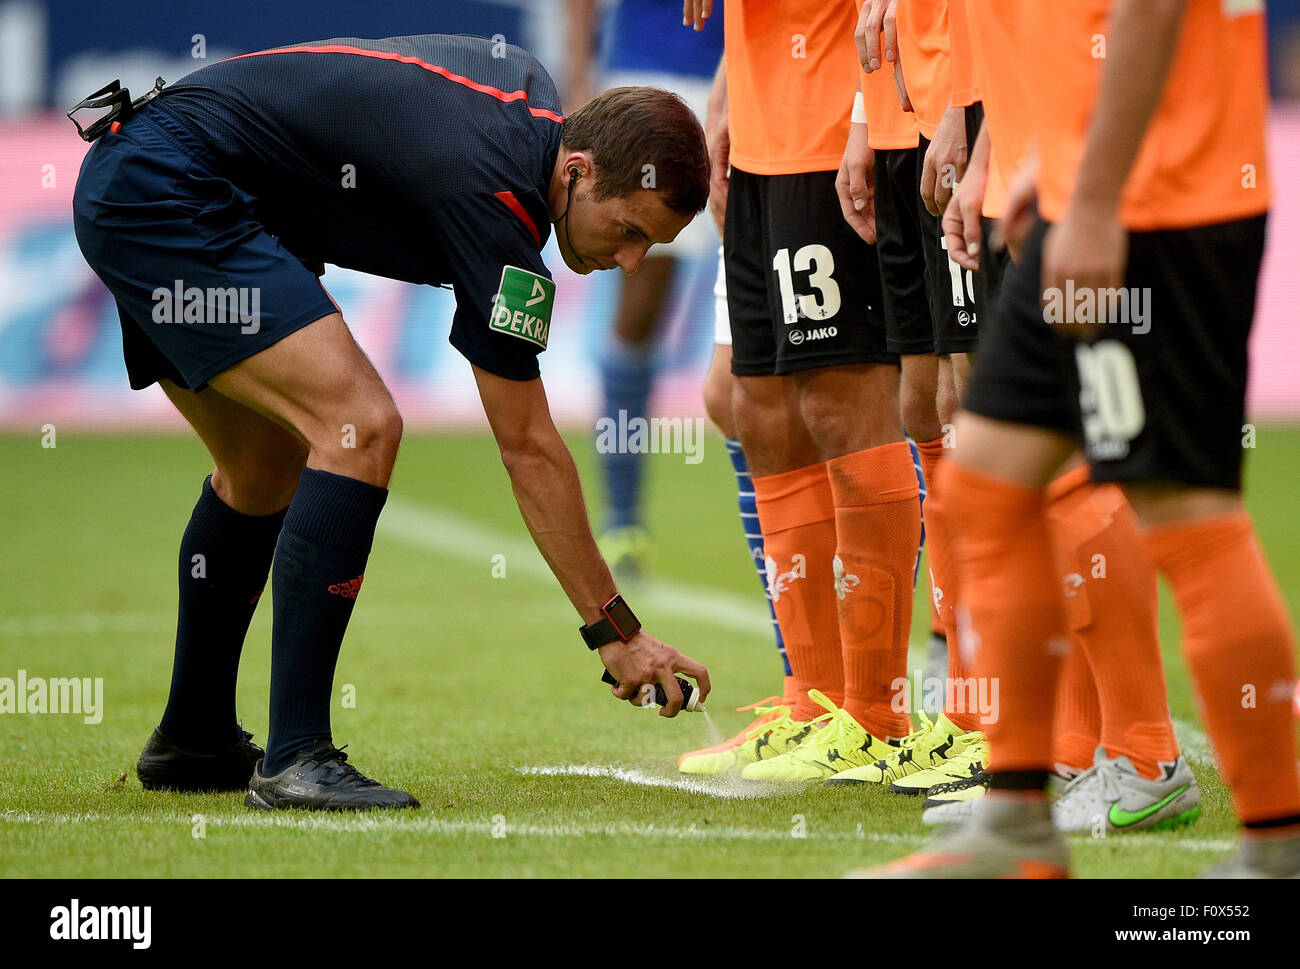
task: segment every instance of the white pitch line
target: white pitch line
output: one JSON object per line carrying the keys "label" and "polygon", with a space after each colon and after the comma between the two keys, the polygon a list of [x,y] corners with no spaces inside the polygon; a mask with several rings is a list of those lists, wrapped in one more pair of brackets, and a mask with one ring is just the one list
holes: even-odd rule
{"label": "white pitch line", "polygon": [[1209,768],[1217,768],[1216,762],[1206,736],[1195,723],[1179,718],[1174,718],[1173,724],[1180,752],[1190,763]]}
{"label": "white pitch line", "polygon": [[[533,544],[483,526],[466,522],[447,513],[391,496],[379,521],[379,532],[396,542],[457,558],[487,568],[493,554],[505,554],[509,569],[532,579],[555,583],[552,573]],[[650,609],[688,619],[708,622],[729,631],[768,636],[772,623],[758,596],[752,601],[727,591],[651,578],[638,595]],[[1173,721],[1181,752],[1197,766],[1213,767],[1216,763],[1204,733],[1192,722],[1180,719]],[[665,782],[654,786],[673,786]]]}
{"label": "white pitch line", "polygon": [[[479,566],[487,575],[493,555],[504,554],[509,574],[544,582],[558,591],[558,584],[534,544],[488,527],[468,522],[446,512],[390,496],[378,524],[377,533],[397,543],[433,552]],[[637,599],[645,605],[643,616],[656,612],[708,623],[725,630],[767,636],[771,634],[771,623],[762,598],[756,593],[752,599],[719,589],[650,577],[638,588]]]}
{"label": "white pitch line", "polygon": [[[366,834],[396,832],[445,836],[482,835],[495,839],[514,837],[587,839],[601,837],[675,840],[780,842],[795,839],[788,828],[750,828],[730,826],[664,825],[641,822],[624,822],[593,824],[513,824],[503,815],[501,821],[469,821],[389,814],[380,817],[361,814],[308,814],[304,812],[276,812],[228,816],[202,815],[206,827],[245,829],[284,829]],[[196,822],[195,816],[132,815],[128,814],[29,812],[0,810],[0,830],[6,825],[62,826],[144,824],[166,827],[192,828]],[[1153,847],[1194,852],[1226,852],[1237,848],[1236,842],[1224,839],[1202,840],[1157,833],[1138,833],[1099,838],[1070,838],[1072,848],[1111,847]],[[921,843],[929,837],[930,830],[909,834],[865,831],[818,831],[814,816],[805,827],[806,840],[906,844]],[[538,774],[555,768],[537,768]]]}
{"label": "white pitch line", "polygon": [[61,613],[6,617],[0,620],[0,638],[27,638],[43,636],[76,635],[98,635],[108,633],[137,633],[156,632],[170,627],[174,629],[176,621],[175,614],[122,612],[85,612],[80,613]]}
{"label": "white pitch line", "polygon": [[515,770],[521,775],[552,776],[604,777],[633,785],[680,790],[689,793],[725,799],[742,800],[764,798],[780,793],[790,793],[790,787],[777,784],[752,782],[724,775],[712,780],[702,780],[675,776],[669,777],[641,769],[589,764],[572,764],[568,765],[519,767]]}
{"label": "white pitch line", "polygon": [[[229,817],[203,815],[207,828],[264,828],[331,831],[345,833],[382,833],[395,832],[450,836],[467,834],[485,835],[495,840],[512,837],[563,838],[590,838],[597,837],[716,841],[796,841],[789,828],[747,828],[724,825],[663,825],[641,822],[624,822],[593,824],[512,824],[504,816],[502,821],[458,821],[424,817],[386,815],[381,819],[363,815],[301,814],[294,812],[248,814]],[[195,820],[192,816],[137,816],[94,813],[62,814],[43,812],[4,811],[0,813],[0,829],[6,824],[48,826],[143,823],[171,827],[193,827]],[[808,840],[865,841],[906,844],[921,841],[924,836],[871,832],[817,832],[815,824],[808,824],[804,837]]]}
{"label": "white pitch line", "polygon": [[[175,633],[176,613],[136,613],[84,612],[80,613],[46,613],[0,618],[0,640],[84,635],[91,636],[120,633],[131,634],[149,634],[169,636]],[[356,615],[350,623],[350,628],[429,628],[429,607],[404,604],[371,602],[367,608]],[[254,617],[252,629],[269,630],[272,619],[269,603]]]}
{"label": "white pitch line", "polygon": [[[558,583],[533,543],[465,520],[448,512],[391,496],[378,522],[377,533],[397,543],[480,566],[487,575],[494,554],[505,555],[508,573],[544,583],[559,592]],[[727,631],[769,637],[772,621],[758,592],[751,599],[725,590],[650,577],[638,588],[637,600],[644,604],[643,615],[659,613],[707,623]],[[0,638],[16,639],[45,636],[159,632],[175,627],[175,613],[88,612],[44,614],[0,618]],[[404,624],[370,609],[358,615],[357,624]],[[427,614],[408,621],[425,623]]]}
{"label": "white pitch line", "polygon": [[1071,847],[1095,846],[1100,847],[1118,845],[1192,851],[1193,852],[1222,852],[1233,851],[1239,847],[1238,842],[1228,839],[1200,840],[1195,839],[1189,834],[1182,836],[1169,832],[1139,832],[1096,838],[1085,836],[1070,838]]}

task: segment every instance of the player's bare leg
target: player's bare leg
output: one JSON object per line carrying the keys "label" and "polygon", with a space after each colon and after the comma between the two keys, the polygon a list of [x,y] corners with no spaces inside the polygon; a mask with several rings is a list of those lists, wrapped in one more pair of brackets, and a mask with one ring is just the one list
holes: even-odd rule
{"label": "player's bare leg", "polygon": [[[770,739],[760,735],[759,730],[765,725],[781,723],[794,707],[798,693],[766,577],[764,541],[758,518],[755,492],[745,452],[738,437],[732,407],[733,389],[737,378],[731,372],[732,345],[717,341],[702,389],[706,414],[723,434],[736,478],[740,516],[751,558],[768,604],[776,646],[783,667],[783,681],[780,693],[744,706],[738,712],[753,710],[756,718],[735,735],[718,744],[683,754],[677,761],[683,773],[701,775],[719,774],[741,767],[753,758],[760,742],[766,746]],[[726,313],[725,298],[719,297],[719,312]],[[724,330],[721,337],[729,339],[729,333]]]}
{"label": "player's bare leg", "polygon": [[731,372],[732,349],[730,345],[716,343],[702,389],[702,394],[706,415],[727,439],[737,439],[737,431],[732,406],[734,377]]}
{"label": "player's bare leg", "polygon": [[915,441],[924,442],[941,438],[943,429],[937,406],[939,394],[939,359],[931,354],[907,354],[900,357],[900,407],[904,429]]}
{"label": "player's bare leg", "polygon": [[793,379],[798,389],[800,412],[822,460],[830,460],[862,450],[904,441],[899,416],[899,369],[890,364],[861,364],[823,368],[798,372]]}
{"label": "player's bare leg", "polygon": [[419,806],[409,794],[375,785],[354,769],[332,743],[329,714],[334,668],[354,602],[360,590],[378,516],[384,503],[401,436],[401,419],[386,387],[347,329],[338,312],[319,319],[211,379],[212,389],[277,423],[306,443],[306,462],[288,509],[276,551],[273,572],[274,617],[270,729],[265,761],[254,774],[245,803],[256,808],[299,807],[340,810]]}
{"label": "player's bare leg", "polygon": [[956,411],[956,407],[964,397],[969,386],[975,360],[975,353],[953,353],[946,358],[948,366],[951,370],[951,409],[946,405],[941,395],[939,403],[939,411],[944,417],[944,422],[949,424]]}
{"label": "player's bare leg", "polygon": [[730,344],[715,343],[714,351],[702,391],[706,413],[724,435],[736,477],[741,519],[752,560],[756,566],[769,608],[774,636],[783,671],[783,680],[780,698],[783,705],[792,706],[796,698],[797,690],[765,577],[763,539],[758,520],[751,470],[737,431],[732,405],[736,378],[731,372],[732,348]]}
{"label": "player's bare leg", "polygon": [[1041,428],[996,421],[967,411],[957,416],[954,426],[955,447],[951,456],[956,463],[975,471],[997,475],[1027,488],[1042,488],[1063,468],[1077,447],[1076,442],[1067,435]]}
{"label": "player's bare leg", "polygon": [[677,259],[668,256],[647,255],[641,262],[634,274],[626,276],[620,281],[622,286],[620,302],[615,320],[614,331],[620,339],[631,344],[644,344],[650,340],[660,317],[677,268]]}
{"label": "player's bare leg", "polygon": [[900,370],[892,364],[860,364],[803,371],[797,374],[801,412],[827,469],[835,522],[836,546],[833,561],[834,608],[839,628],[845,688],[844,709],[876,743],[878,760],[889,751],[885,742],[899,740],[913,731],[910,719],[895,701],[896,684],[906,677],[914,572],[921,531],[919,489],[912,452],[905,441],[900,414]]}
{"label": "player's bare leg", "polygon": [[733,388],[732,409],[736,432],[745,449],[754,476],[776,474],[819,462],[819,451],[800,414],[797,389],[791,378],[775,376],[736,377]]}
{"label": "player's bare leg", "polygon": [[733,388],[733,412],[736,430],[751,471],[763,539],[767,582],[797,688],[792,718],[799,723],[811,722],[824,711],[809,695],[810,688],[842,703],[843,673],[839,652],[838,627],[833,609],[813,607],[818,591],[830,588],[835,541],[832,502],[824,461],[800,411],[797,382],[786,376],[736,376]]}

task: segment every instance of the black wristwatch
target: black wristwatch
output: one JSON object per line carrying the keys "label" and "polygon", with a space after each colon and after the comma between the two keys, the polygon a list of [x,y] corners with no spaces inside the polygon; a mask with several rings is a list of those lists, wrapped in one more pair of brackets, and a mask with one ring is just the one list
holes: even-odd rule
{"label": "black wristwatch", "polygon": [[621,595],[616,594],[601,607],[602,618],[594,623],[580,627],[579,631],[590,650],[595,650],[614,641],[628,642],[640,629],[642,625],[623,599]]}

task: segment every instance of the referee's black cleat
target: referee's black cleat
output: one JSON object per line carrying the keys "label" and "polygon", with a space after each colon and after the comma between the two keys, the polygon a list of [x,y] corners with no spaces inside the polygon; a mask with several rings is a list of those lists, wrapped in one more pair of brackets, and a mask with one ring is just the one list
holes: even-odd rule
{"label": "referee's black cleat", "polygon": [[263,810],[297,808],[332,811],[354,811],[397,808],[419,808],[419,801],[405,792],[386,787],[366,777],[347,762],[347,755],[327,740],[318,740],[313,747],[299,751],[294,762],[278,774],[268,778],[261,775],[259,762],[249,783],[245,803],[249,807]]}
{"label": "referee's black cleat", "polygon": [[265,751],[251,742],[252,734],[241,729],[240,738],[227,749],[214,753],[200,753],[189,751],[175,745],[155,729],[146,744],[135,767],[144,790],[170,790],[182,792],[235,791],[247,789],[251,776]]}

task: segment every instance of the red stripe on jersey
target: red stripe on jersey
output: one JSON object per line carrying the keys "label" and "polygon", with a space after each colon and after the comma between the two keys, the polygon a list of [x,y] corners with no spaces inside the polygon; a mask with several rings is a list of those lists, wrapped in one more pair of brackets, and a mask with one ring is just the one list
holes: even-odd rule
{"label": "red stripe on jersey", "polygon": [[540,235],[534,222],[524,207],[510,190],[506,190],[494,193],[523,223],[530,232],[539,250],[541,246]]}
{"label": "red stripe on jersey", "polygon": [[[478,92],[487,94],[503,102],[524,101],[527,106],[527,93],[522,90],[505,92],[497,88],[481,84],[461,75],[456,74],[438,65],[428,63],[418,58],[398,54],[393,52],[375,51],[343,45],[322,45],[279,48],[240,55],[228,59],[240,59],[248,57],[282,53],[343,53],[401,62],[418,66]],[[545,109],[535,108],[528,104],[528,110],[533,116],[547,118],[560,124],[565,118]]]}

